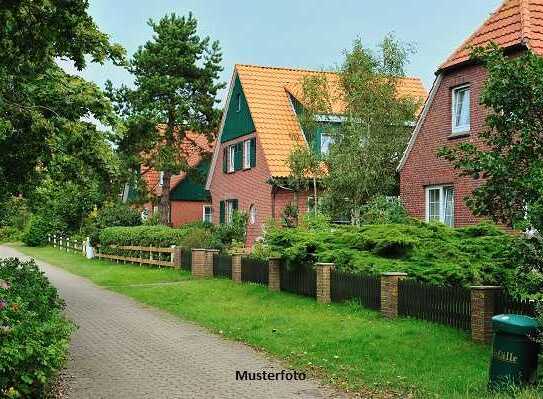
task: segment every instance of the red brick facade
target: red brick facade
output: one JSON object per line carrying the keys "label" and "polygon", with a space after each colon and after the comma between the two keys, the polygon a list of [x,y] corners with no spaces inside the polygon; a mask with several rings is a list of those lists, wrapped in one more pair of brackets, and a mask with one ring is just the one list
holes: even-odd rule
{"label": "red brick facade", "polygon": [[[460,177],[448,161],[436,156],[439,149],[446,146],[454,146],[465,141],[481,145],[479,134],[485,127],[486,112],[479,102],[480,93],[486,77],[486,70],[481,66],[473,65],[464,67],[448,72],[442,72],[442,77],[436,81],[434,97],[430,96],[427,112],[422,114],[422,123],[415,140],[400,171],[400,194],[403,202],[411,216],[424,220],[426,216],[426,187],[436,185],[448,185],[454,187],[454,227],[460,227],[476,223],[478,220],[466,206],[464,200],[482,182],[465,177]],[[456,87],[467,84],[470,86],[470,130],[468,135],[452,137],[452,90]]]}
{"label": "red brick facade", "polygon": [[211,203],[207,203],[200,201],[175,201],[171,200],[171,221],[173,227],[178,227],[184,224],[197,221],[203,221],[203,209],[204,205],[211,205]]}
{"label": "red brick facade", "polygon": [[[213,201],[213,224],[220,224],[220,211],[219,207],[221,201],[238,199],[238,211],[249,213],[250,205],[256,206],[256,219],[254,224],[249,220],[247,230],[247,246],[252,246],[257,238],[262,236],[263,228],[266,222],[271,219],[280,220],[282,209],[294,199],[294,193],[280,189],[274,192],[271,185],[266,182],[271,176],[265,160],[262,149],[257,136],[256,143],[256,166],[252,168],[228,173],[223,172],[223,148],[253,138],[256,134],[250,134],[221,144],[218,151],[218,155],[210,185],[210,190]],[[300,212],[304,213],[307,208],[307,193],[300,193],[298,202]]]}

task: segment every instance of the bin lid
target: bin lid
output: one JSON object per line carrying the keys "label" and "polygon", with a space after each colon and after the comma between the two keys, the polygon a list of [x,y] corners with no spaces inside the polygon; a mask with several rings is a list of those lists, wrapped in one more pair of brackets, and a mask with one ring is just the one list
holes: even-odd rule
{"label": "bin lid", "polygon": [[534,318],[522,315],[512,314],[503,314],[495,316],[492,318],[494,330],[519,335],[525,335],[530,334],[536,331],[539,326],[539,322]]}

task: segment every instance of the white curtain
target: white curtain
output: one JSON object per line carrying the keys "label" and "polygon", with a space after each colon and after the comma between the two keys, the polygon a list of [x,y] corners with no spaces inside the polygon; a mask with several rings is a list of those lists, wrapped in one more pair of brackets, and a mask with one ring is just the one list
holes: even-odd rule
{"label": "white curtain", "polygon": [[452,187],[443,187],[444,213],[444,218],[443,222],[449,226],[453,227],[454,223],[454,191]]}

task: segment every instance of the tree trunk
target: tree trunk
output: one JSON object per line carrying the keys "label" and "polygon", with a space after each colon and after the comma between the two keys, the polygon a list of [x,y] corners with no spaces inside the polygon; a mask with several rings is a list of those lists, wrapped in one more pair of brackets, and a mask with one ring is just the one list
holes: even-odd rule
{"label": "tree trunk", "polygon": [[170,217],[171,211],[170,200],[169,198],[170,194],[171,172],[163,172],[163,182],[159,204],[159,208],[158,206],[160,216],[161,224],[166,225],[170,225],[171,218]]}

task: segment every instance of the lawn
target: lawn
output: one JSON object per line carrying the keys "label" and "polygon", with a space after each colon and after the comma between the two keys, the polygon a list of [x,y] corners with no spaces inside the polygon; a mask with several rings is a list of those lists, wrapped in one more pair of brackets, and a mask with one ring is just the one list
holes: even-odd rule
{"label": "lawn", "polygon": [[[185,319],[194,321],[225,337],[247,343],[285,360],[292,368],[310,370],[323,379],[349,390],[387,392],[411,393],[419,398],[487,398],[486,385],[490,348],[470,342],[469,334],[446,327],[421,321],[402,319],[391,321],[383,319],[378,312],[363,309],[353,304],[320,305],[312,299],[283,293],[270,293],[266,287],[248,284],[237,285],[226,279],[193,280],[186,272],[168,269],[157,269],[86,259],[77,254],[66,254],[52,248],[32,248],[17,246],[20,251],[90,279],[94,282]],[[184,283],[147,286],[137,284],[171,282],[178,281]],[[521,396],[527,398],[541,397],[536,393]]]}

